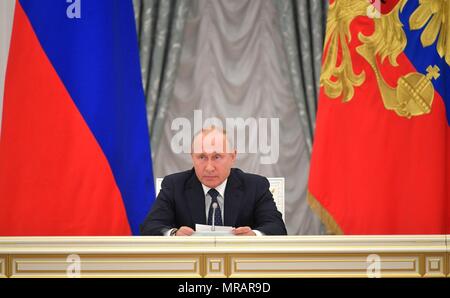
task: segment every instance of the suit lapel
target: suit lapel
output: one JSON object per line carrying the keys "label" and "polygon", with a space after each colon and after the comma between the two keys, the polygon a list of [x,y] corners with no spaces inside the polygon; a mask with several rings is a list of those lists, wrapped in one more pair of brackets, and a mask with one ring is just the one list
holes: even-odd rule
{"label": "suit lapel", "polygon": [[225,191],[224,210],[224,225],[236,227],[236,220],[240,210],[240,206],[243,199],[243,191],[241,188],[241,182],[237,176],[232,169],[228,179]]}
{"label": "suit lapel", "polygon": [[192,170],[192,176],[188,181],[186,185],[185,193],[185,197],[187,200],[190,213],[191,214],[194,226],[197,224],[206,224],[205,198],[204,192],[200,182],[197,177],[194,170]]}

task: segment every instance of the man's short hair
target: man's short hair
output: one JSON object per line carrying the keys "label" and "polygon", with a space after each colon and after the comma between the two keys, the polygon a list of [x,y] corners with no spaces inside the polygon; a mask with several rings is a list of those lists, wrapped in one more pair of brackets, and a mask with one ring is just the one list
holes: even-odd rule
{"label": "man's short hair", "polygon": [[203,128],[194,134],[194,135],[191,142],[191,153],[196,153],[194,147],[194,142],[197,137],[202,134],[206,137],[208,135],[212,132],[217,131],[221,133],[223,135],[227,145],[225,149],[227,153],[231,153],[235,149],[233,145],[233,144],[228,137],[227,132],[224,128],[213,125]]}

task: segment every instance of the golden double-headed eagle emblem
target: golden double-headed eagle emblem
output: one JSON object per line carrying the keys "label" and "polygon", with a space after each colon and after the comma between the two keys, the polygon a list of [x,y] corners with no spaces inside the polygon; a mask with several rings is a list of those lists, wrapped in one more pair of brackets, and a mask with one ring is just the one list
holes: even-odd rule
{"label": "golden double-headed eagle emblem", "polygon": [[[398,66],[397,57],[405,49],[407,41],[399,15],[408,0],[400,0],[390,12],[376,17],[370,16],[370,8],[372,4],[367,0],[336,0],[330,5],[325,38],[325,54],[320,81],[326,95],[331,98],[342,97],[342,102],[349,102],[353,98],[354,88],[363,84],[367,78],[364,71],[358,74],[354,72],[349,46],[351,39],[350,24],[357,16],[364,16],[373,18],[374,26],[374,32],[367,37],[359,31],[358,38],[361,43],[356,49],[357,53],[363,57],[373,69],[385,109],[394,111],[398,116],[409,118],[430,113],[434,96],[434,88],[431,81],[439,78],[440,70],[438,66],[432,64],[426,69],[427,73],[412,72],[398,78],[396,86],[391,86],[386,82],[378,65],[378,60],[382,63],[387,59],[392,66]],[[432,46],[437,40],[436,49],[440,57],[450,66],[450,0],[419,0],[419,5],[409,18],[409,25],[411,30],[424,29],[421,35],[421,42],[423,47]],[[337,59],[340,51],[341,58]]]}

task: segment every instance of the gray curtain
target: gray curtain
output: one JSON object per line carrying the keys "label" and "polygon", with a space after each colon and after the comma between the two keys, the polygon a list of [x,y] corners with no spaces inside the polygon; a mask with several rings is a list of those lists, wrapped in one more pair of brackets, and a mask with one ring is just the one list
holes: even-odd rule
{"label": "gray curtain", "polygon": [[[164,127],[159,146],[155,151],[154,168],[156,177],[162,177],[170,173],[190,168],[192,164],[189,154],[174,154],[170,144],[176,133],[171,126],[175,119],[183,117],[190,123],[194,122],[194,110],[201,110],[203,118],[216,117],[223,121],[227,118],[259,119],[264,118],[277,118],[280,123],[280,132],[279,136],[280,154],[278,161],[273,164],[264,164],[260,162],[262,153],[239,152],[236,166],[246,171],[260,174],[269,177],[285,177],[285,219],[289,234],[320,234],[321,223],[311,211],[306,201],[306,189],[309,167],[309,153],[297,106],[290,83],[290,73],[282,39],[277,11],[271,0],[223,1],[211,1],[199,0],[190,2],[189,12],[185,27],[183,46],[173,92],[169,103]],[[256,140],[248,137],[247,144]]]}
{"label": "gray curtain", "polygon": [[172,93],[176,71],[181,50],[184,25],[186,18],[187,8],[190,3],[186,0],[133,0],[134,9],[140,54],[140,59],[142,75],[142,81],[146,97],[147,115],[152,147],[152,157],[154,158],[153,152],[158,148],[165,116],[169,99]]}
{"label": "gray curtain", "polygon": [[15,5],[15,0],[2,0],[0,3],[0,136],[1,134],[2,115],[3,105],[4,87],[6,71],[6,65],[9,49],[13,20]]}
{"label": "gray curtain", "polygon": [[[183,117],[193,124],[194,110],[201,110],[203,119],[216,117],[223,121],[227,118],[278,118],[280,126],[280,156],[276,163],[267,165],[260,162],[261,153],[238,152],[237,166],[245,171],[256,173],[269,177],[285,177],[285,221],[290,235],[303,234],[323,234],[323,228],[319,220],[311,211],[306,201],[310,153],[314,124],[325,18],[323,1],[221,0],[192,0],[188,1],[134,1],[139,34],[143,80],[146,91],[149,123],[152,136],[153,160],[155,177],[163,177],[168,174],[191,168],[192,164],[189,154],[175,154],[170,146],[176,132],[171,127],[175,119]],[[164,46],[155,45],[156,35],[161,36]],[[168,28],[160,35],[160,28]],[[248,142],[256,141],[249,138]]]}
{"label": "gray curtain", "polygon": [[328,0],[272,0],[277,9],[286,54],[288,61],[291,86],[297,105],[308,148],[311,151],[315,126],[315,118],[317,110],[317,104],[321,63],[326,24],[326,20],[328,5]]}

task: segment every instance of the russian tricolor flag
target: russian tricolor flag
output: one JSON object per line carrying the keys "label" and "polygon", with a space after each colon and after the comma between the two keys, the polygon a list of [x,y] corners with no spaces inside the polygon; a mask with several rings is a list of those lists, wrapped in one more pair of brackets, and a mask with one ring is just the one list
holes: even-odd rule
{"label": "russian tricolor flag", "polygon": [[144,96],[141,82],[134,14],[131,0],[97,0],[93,1],[75,0],[16,0],[4,84],[0,138],[0,236],[19,235],[121,235],[139,234],[139,227],[155,198],[152,170],[151,157]]}

